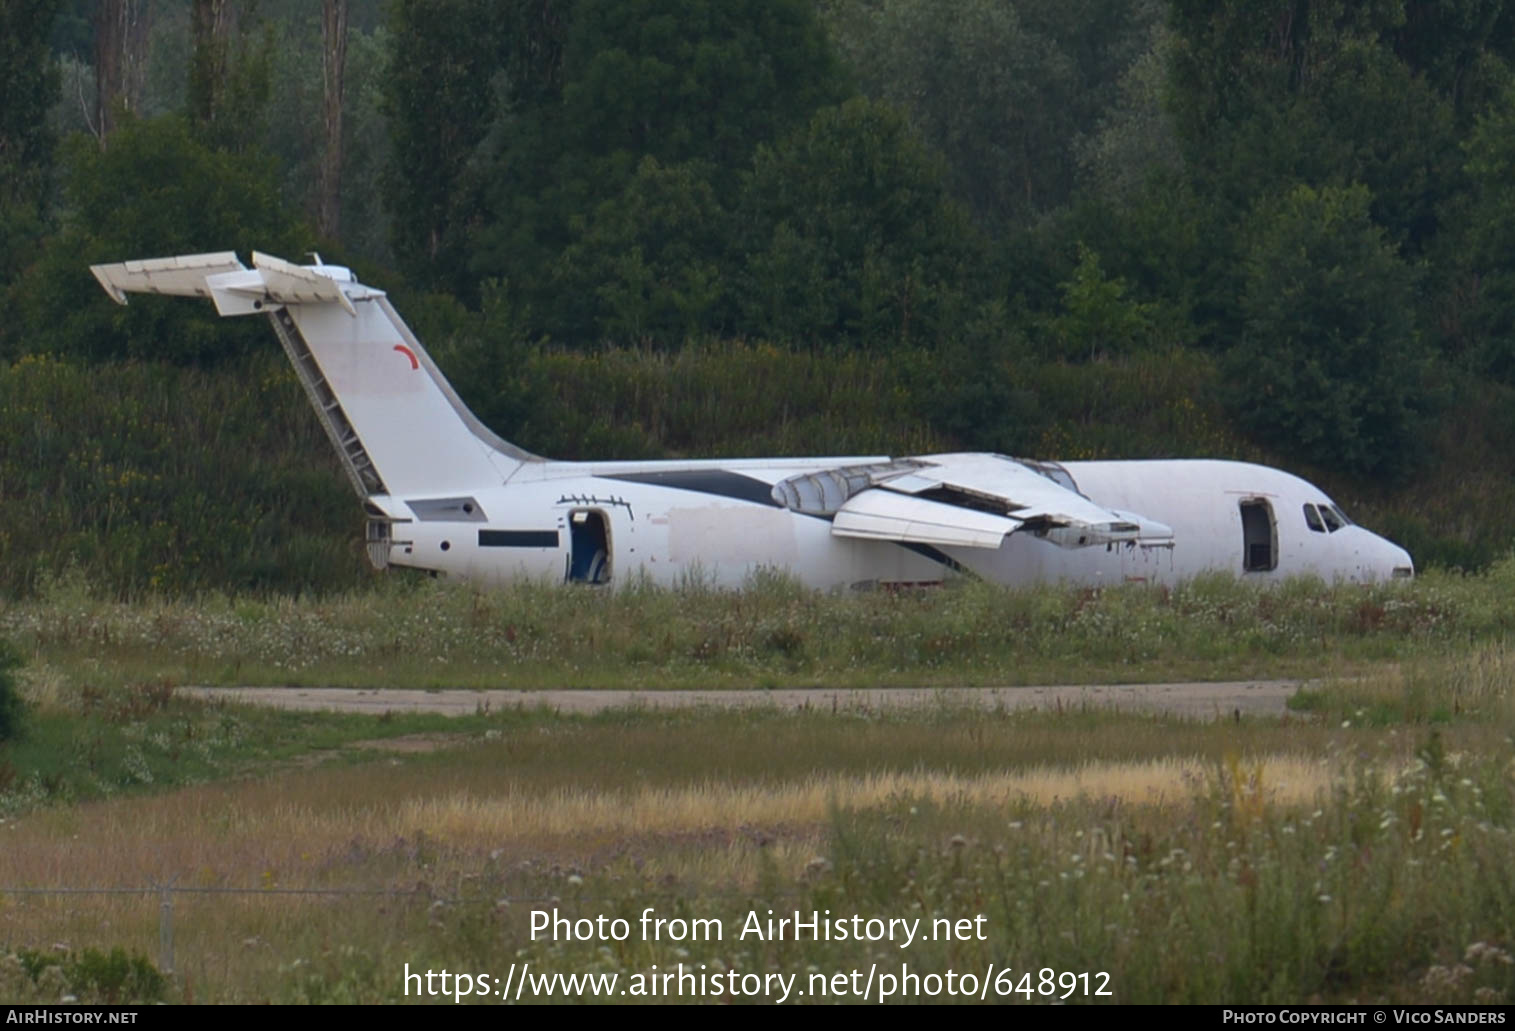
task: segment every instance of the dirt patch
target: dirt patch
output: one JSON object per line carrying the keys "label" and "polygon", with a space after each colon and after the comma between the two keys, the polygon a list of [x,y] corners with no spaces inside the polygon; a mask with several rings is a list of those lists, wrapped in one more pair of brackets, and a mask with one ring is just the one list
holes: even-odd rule
{"label": "dirt patch", "polygon": [[349,742],[345,747],[383,753],[406,754],[420,754],[433,752],[470,743],[475,739],[457,735],[433,733],[419,733],[387,738],[371,739]]}
{"label": "dirt patch", "polygon": [[1036,709],[1062,711],[1090,708],[1164,712],[1198,718],[1229,718],[1241,715],[1284,715],[1288,699],[1305,683],[1297,680],[1114,685],[1075,685],[987,688],[922,688],[626,691],[622,690],[438,690],[277,687],[183,687],[178,692],[188,696],[305,711],[428,713],[463,715],[517,708],[545,708],[564,713],[592,713],[621,708],[755,708],[847,712],[946,706],[987,709]]}

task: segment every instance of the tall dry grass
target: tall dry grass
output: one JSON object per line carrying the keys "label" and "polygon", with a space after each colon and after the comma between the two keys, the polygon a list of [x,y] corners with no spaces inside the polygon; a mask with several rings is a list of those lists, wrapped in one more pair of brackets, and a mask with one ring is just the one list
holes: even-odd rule
{"label": "tall dry grass", "polygon": [[[498,971],[525,958],[546,970],[631,972],[688,960],[758,971],[834,970],[872,963],[934,970],[987,964],[1110,971],[1118,1001],[1301,1001],[1350,997],[1463,1002],[1512,987],[1498,960],[1462,963],[1470,944],[1503,948],[1515,902],[1505,877],[1514,795],[1500,725],[1451,724],[1435,738],[1406,725],[1390,731],[1314,723],[1199,723],[1098,713],[1006,715],[942,711],[895,718],[817,714],[619,714],[591,719],[526,722],[466,747],[350,765],[298,766],[270,776],[34,813],[0,827],[0,883],[142,886],[172,881],[191,892],[173,899],[178,996],[206,1000],[401,1001],[401,966]],[[988,942],[922,943],[906,953],[831,942],[630,943],[615,946],[531,940],[529,910],[555,906],[571,916],[660,914],[717,917],[733,932],[749,909],[987,918]],[[160,906],[152,896],[0,897],[0,947],[121,946],[157,956]],[[300,887],[334,894],[282,895]]]}

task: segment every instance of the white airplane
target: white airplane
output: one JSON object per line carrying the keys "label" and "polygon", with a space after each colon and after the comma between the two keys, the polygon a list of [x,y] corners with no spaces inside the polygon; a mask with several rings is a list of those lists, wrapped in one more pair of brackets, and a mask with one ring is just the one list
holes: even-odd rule
{"label": "white airplane", "polygon": [[376,567],[408,566],[438,574],[494,582],[524,578],[605,585],[644,575],[661,585],[697,581],[737,587],[758,569],[784,570],[806,584],[820,588],[934,584],[964,574],[1012,585],[1048,580],[1094,585],[1126,582],[1171,583],[1211,570],[1265,582],[1300,574],[1363,582],[1414,575],[1407,551],[1355,524],[1320,489],[1286,472],[1253,464],[1209,460],[1038,462],[985,453],[718,461],[570,462],[541,459],[497,437],[469,411],[385,296],[337,265],[296,265],[255,251],[251,270],[229,252],[92,266],[96,278],[119,304],[132,292],[208,297],[223,316],[267,315],[365,507],[368,556]]}

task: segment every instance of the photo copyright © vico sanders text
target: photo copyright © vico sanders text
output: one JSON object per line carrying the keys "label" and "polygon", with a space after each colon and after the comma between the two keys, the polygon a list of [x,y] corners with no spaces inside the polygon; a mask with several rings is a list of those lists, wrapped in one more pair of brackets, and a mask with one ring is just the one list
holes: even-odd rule
{"label": "photo copyright \u00a9 vico sanders text", "polygon": [[795,911],[777,914],[772,910],[750,910],[730,938],[724,921],[718,918],[662,917],[649,906],[636,921],[603,916],[572,918],[562,916],[557,909],[530,911],[531,941],[572,942],[622,942],[634,936],[645,942],[785,941],[790,940],[890,942],[904,949],[918,941],[986,941],[986,915],[958,918],[900,918],[833,915],[830,910]]}
{"label": "photo copyright \u00a9 vico sanders text", "polygon": [[1498,1009],[1478,1010],[1448,1009],[1403,1009],[1391,1007],[1368,1007],[1342,1010],[1294,1010],[1286,1008],[1277,1010],[1242,1010],[1224,1009],[1222,1017],[1222,1024],[1378,1024],[1412,1025],[1417,1024],[1505,1024],[1505,1013]]}

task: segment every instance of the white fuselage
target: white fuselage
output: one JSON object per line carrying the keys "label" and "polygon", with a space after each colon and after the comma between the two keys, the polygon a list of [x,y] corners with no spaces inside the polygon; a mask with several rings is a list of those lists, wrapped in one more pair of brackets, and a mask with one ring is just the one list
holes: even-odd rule
{"label": "white fuselage", "polygon": [[636,581],[739,586],[758,570],[783,572],[817,588],[938,583],[957,574],[1003,583],[1171,583],[1212,570],[1264,582],[1298,575],[1366,582],[1414,573],[1406,551],[1353,524],[1313,484],[1273,468],[1227,461],[1031,462],[990,454],[638,463],[580,463],[543,460],[496,436],[473,416],[385,296],[338,266],[298,265],[255,251],[250,269],[233,252],[213,252],[91,266],[108,295],[123,304],[129,292],[209,297],[223,317],[266,316],[369,516],[367,543],[370,560],[494,583],[523,579],[604,585]]}
{"label": "white fuselage", "polygon": [[[478,508],[470,521],[413,518],[393,524],[388,562],[490,583],[527,579],[560,582],[574,577],[575,513],[589,513],[602,529],[609,583],[639,576],[670,586],[691,580],[719,586],[739,586],[759,569],[781,571],[812,587],[930,584],[964,573],[1007,584],[1062,582],[1094,585],[1139,582],[1170,584],[1212,570],[1251,580],[1275,580],[1298,575],[1363,582],[1409,575],[1413,564],[1404,549],[1356,525],[1311,530],[1303,506],[1332,504],[1323,491],[1287,472],[1248,463],[1200,460],[1081,462],[1063,464],[1081,492],[1104,507],[1141,513],[1172,527],[1173,539],[1158,543],[1130,542],[1066,549],[1030,533],[1010,533],[998,549],[922,546],[835,536],[829,520],[784,508],[767,496],[773,484],[800,472],[888,460],[866,457],[639,463],[528,462],[504,485],[473,493]],[[1269,519],[1269,554],[1248,569],[1243,502]],[[400,520],[414,514],[390,500],[383,509]]]}

